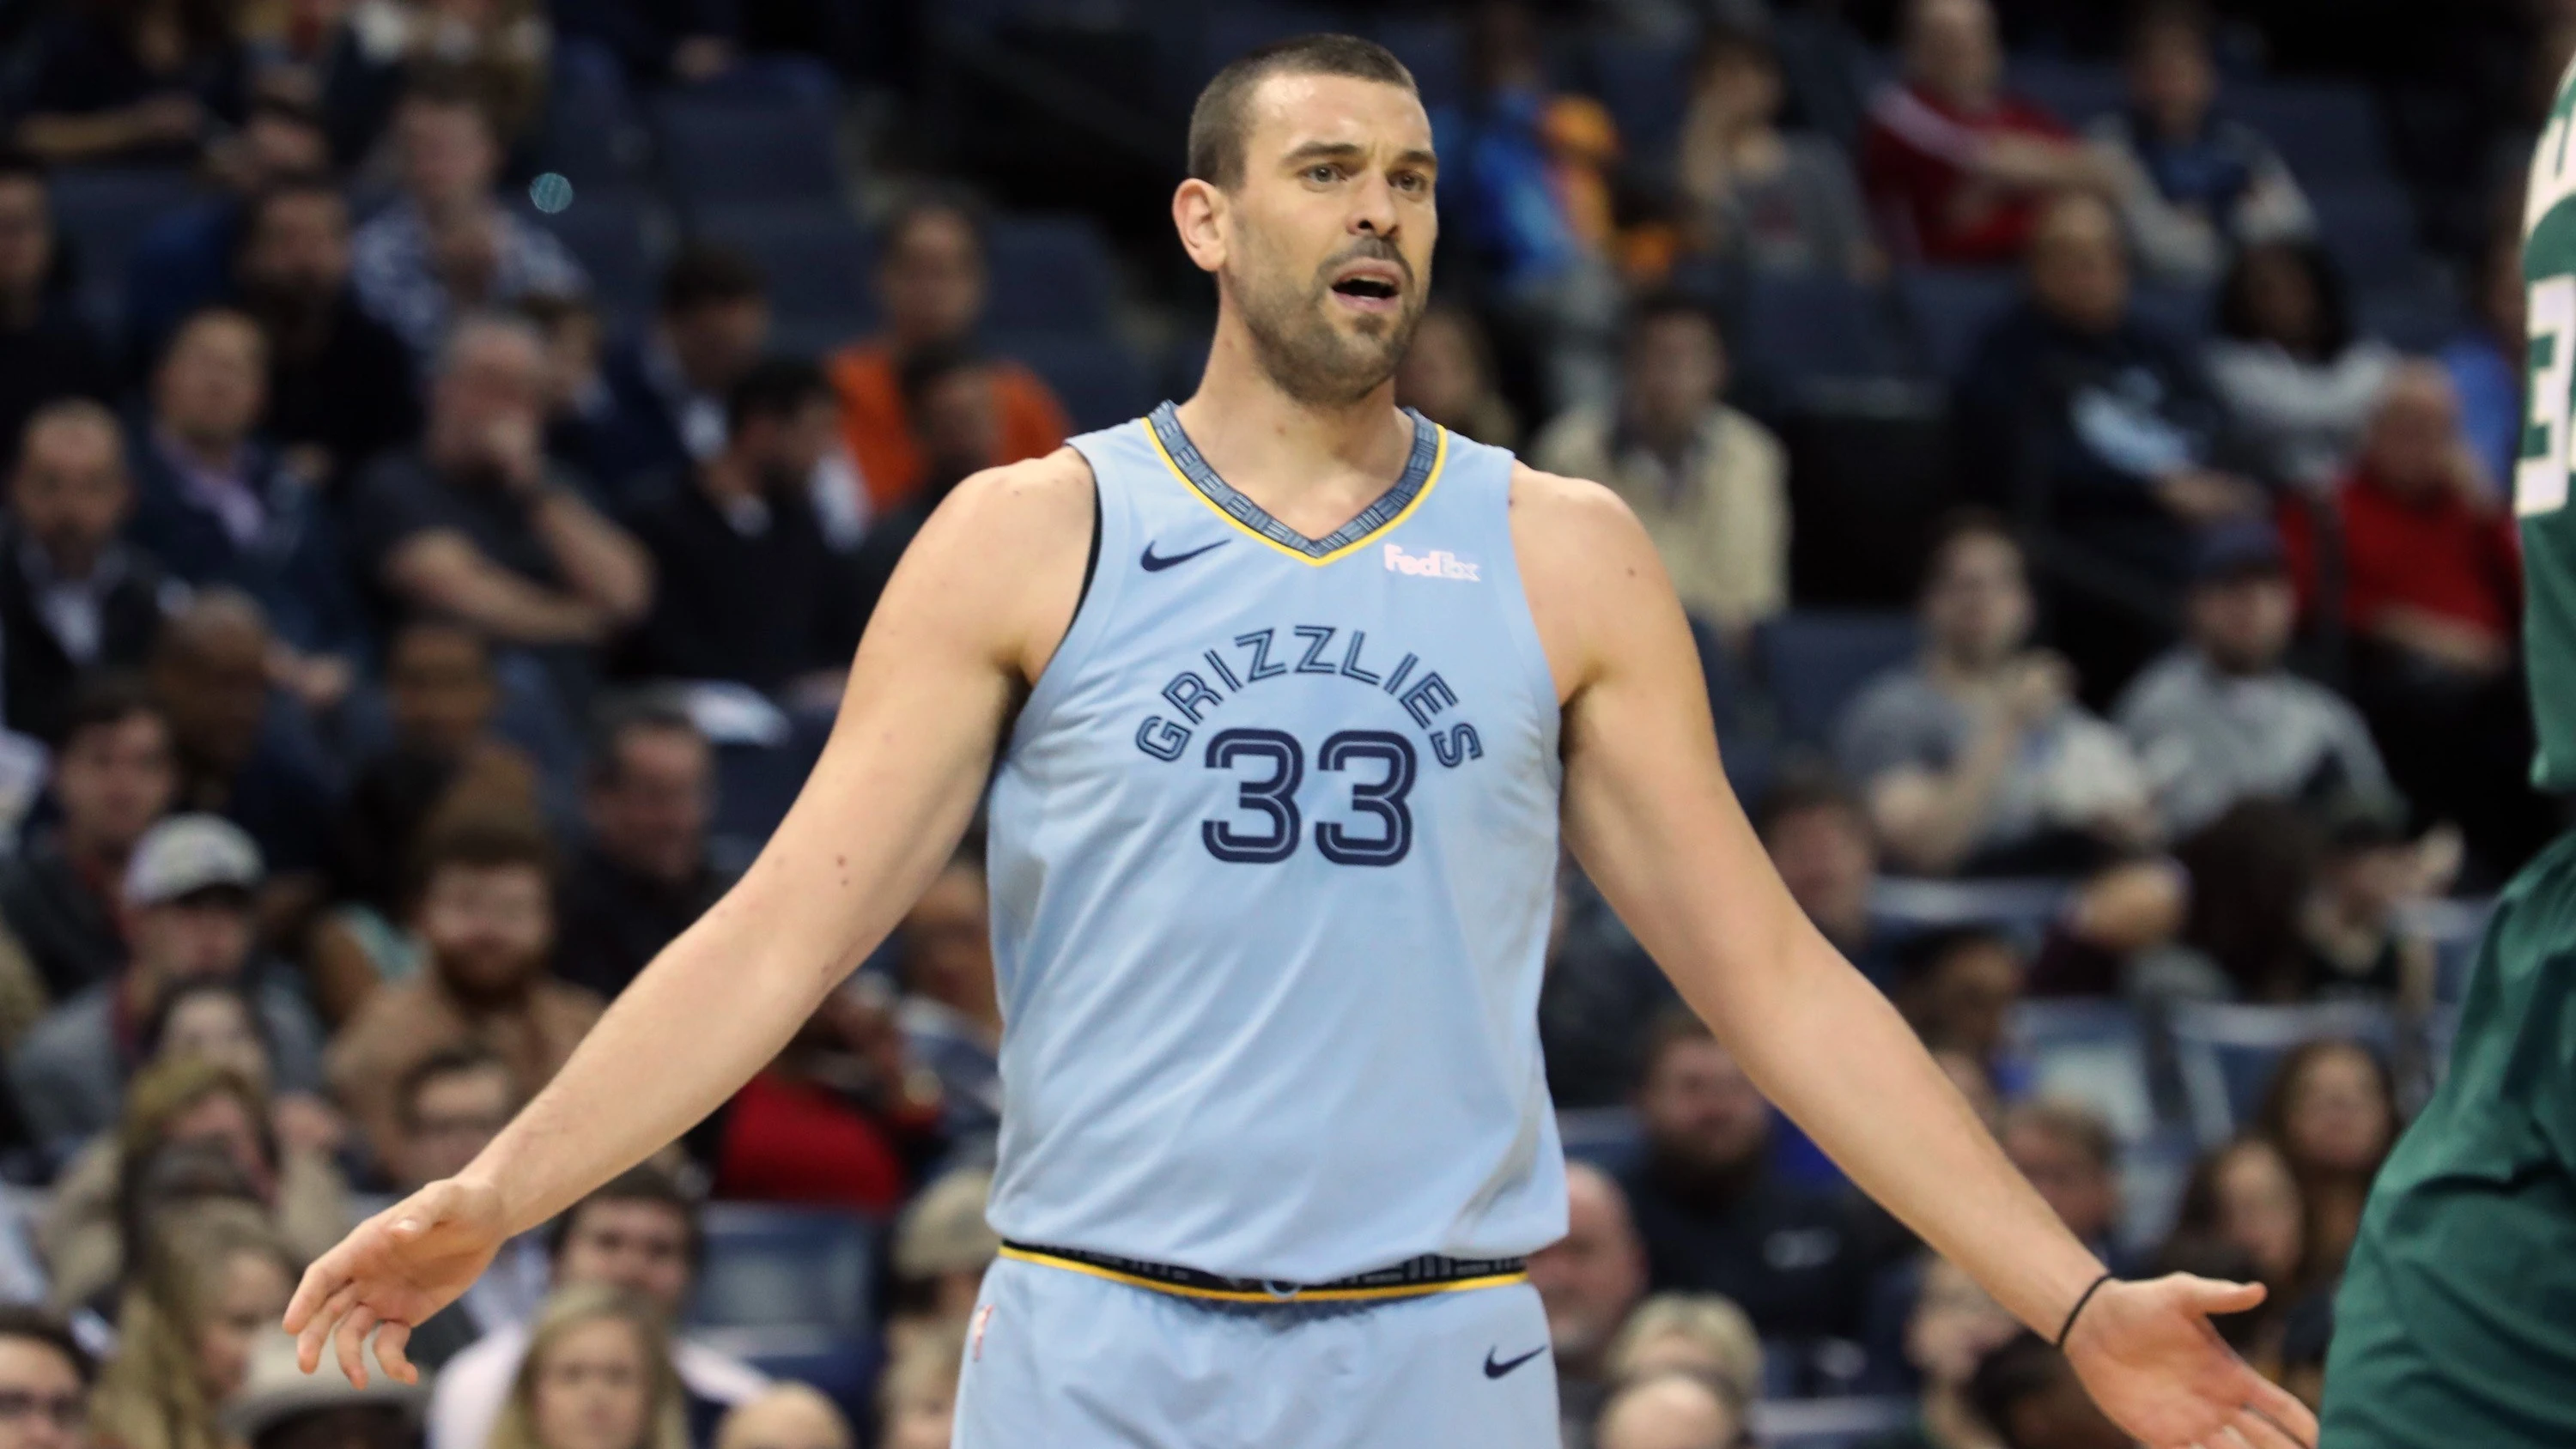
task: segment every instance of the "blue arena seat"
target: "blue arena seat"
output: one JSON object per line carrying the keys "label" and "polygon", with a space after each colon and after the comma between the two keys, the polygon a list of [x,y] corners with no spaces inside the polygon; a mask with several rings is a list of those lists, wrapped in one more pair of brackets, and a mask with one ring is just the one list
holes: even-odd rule
{"label": "blue arena seat", "polygon": [[106,326],[118,322],[129,252],[155,221],[202,195],[186,171],[148,168],[123,169],[65,169],[52,174],[48,186],[57,225],[69,248],[80,284],[81,301],[94,320]]}
{"label": "blue arena seat", "polygon": [[830,1398],[854,1423],[874,1422],[876,1382],[884,1364],[884,1349],[873,1337],[835,1334],[817,1329],[734,1329],[692,1334],[692,1339],[743,1361],[771,1378],[808,1384]]}
{"label": "blue arena seat", "polygon": [[2316,213],[2320,239],[2356,289],[2363,292],[2423,285],[2428,265],[2419,244],[2417,209],[2403,183],[2380,177],[2311,186],[2309,194]]}
{"label": "blue arena seat", "polygon": [[1885,293],[1834,274],[1766,276],[1742,294],[1739,320],[1731,341],[1745,373],[1756,383],[1790,398],[1812,393],[1820,384],[1904,375],[1910,371],[1907,354],[1892,325],[1893,309]]}
{"label": "blue arena seat", "polygon": [[1905,1428],[1914,1422],[1920,1406],[1912,1397],[1853,1398],[1769,1401],[1753,1405],[1751,1416],[1754,1439],[1764,1449],[1848,1449]]}
{"label": "blue arena seat", "polygon": [[2160,283],[2141,283],[2133,288],[2131,305],[2135,317],[2195,347],[2211,336],[2215,328],[2215,298],[2211,289]]}
{"label": "blue arena seat", "polygon": [[539,211],[522,195],[515,206],[523,218],[555,234],[574,254],[590,277],[594,298],[608,313],[632,323],[650,315],[656,286],[655,248],[650,243],[659,229],[655,198],[639,188],[616,185],[576,187],[572,205],[552,215]]}
{"label": "blue arena seat", "polygon": [[1900,272],[1895,284],[1922,361],[1937,377],[1954,378],[1964,369],[1984,335],[2021,295],[2022,281],[2018,273],[2003,269],[1927,268]]}
{"label": "blue arena seat", "polygon": [[2055,879],[1950,880],[1885,877],[1874,887],[1870,908],[1873,919],[1895,935],[1904,935],[1969,926],[1992,928],[2033,940],[2064,911],[2071,895],[2068,882]]}
{"label": "blue arena seat", "polygon": [[1919,650],[1919,629],[1912,616],[1892,613],[1794,611],[1763,622],[1754,633],[1754,655],[1779,710],[1785,737],[1809,744],[1826,745],[1845,706],[1876,675],[1909,662]]}
{"label": "blue arena seat", "polygon": [[781,746],[726,744],[716,750],[717,804],[709,832],[718,846],[747,861],[773,832],[793,802],[818,757],[829,728],[829,720],[795,718],[791,737]]}
{"label": "blue arena seat", "polygon": [[988,270],[991,280],[985,326],[996,332],[1095,331],[1109,327],[1117,288],[1108,245],[1094,222],[1077,216],[1021,216],[995,219],[987,231]]}
{"label": "blue arena seat", "polygon": [[1615,1175],[1638,1162],[1643,1152],[1641,1130],[1634,1113],[1624,1107],[1561,1110],[1557,1115],[1563,1148],[1569,1158],[1586,1162]]}
{"label": "blue arena seat", "polygon": [[2008,89],[2046,108],[2070,126],[2080,128],[2096,117],[2122,108],[2126,97],[2126,83],[2118,65],[2033,57],[2011,61],[2007,74]]}
{"label": "blue arena seat", "polygon": [[2434,997],[2437,1002],[2457,1004],[2464,996],[2482,937],[2496,905],[2493,898],[2443,899],[2415,903],[2405,910],[2404,925],[2429,940],[2435,948],[2437,964]]}
{"label": "blue arena seat", "polygon": [[881,1226],[857,1214],[827,1209],[721,1202],[709,1205],[705,1215],[706,1252],[688,1321],[697,1328],[745,1330],[807,1330],[848,1338],[866,1334],[879,1287]]}
{"label": "blue arena seat", "polygon": [[2392,174],[2380,110],[2366,88],[2351,82],[2275,81],[2237,85],[2221,95],[2220,109],[2262,132],[2281,152],[2302,184],[2308,186],[2389,178]]}
{"label": "blue arena seat", "polygon": [[829,110],[799,104],[761,105],[689,94],[665,94],[654,106],[664,168],[682,205],[693,210],[730,203],[818,201],[840,197],[843,179],[835,152],[835,118]]}
{"label": "blue arena seat", "polygon": [[1617,125],[1628,157],[1649,165],[1669,155],[1677,141],[1689,98],[1688,48],[1657,38],[1607,34],[1595,38],[1590,50],[1588,89],[1602,100]]}
{"label": "blue arena seat", "polygon": [[836,200],[820,199],[786,205],[714,208],[694,217],[696,235],[740,249],[760,266],[767,277],[783,346],[825,338],[845,339],[871,327],[877,311],[869,277],[872,249],[868,235]]}
{"label": "blue arena seat", "polygon": [[1111,334],[1032,333],[995,335],[988,344],[993,355],[1015,359],[1039,374],[1056,394],[1077,428],[1087,431],[1126,421],[1151,409],[1157,399],[1139,359],[1121,339]]}
{"label": "blue arena seat", "polygon": [[2381,338],[2406,352],[2433,353],[2473,324],[2473,319],[2453,289],[2437,278],[2428,276],[2420,285],[2376,288],[2361,294],[2355,310],[2359,335]]}
{"label": "blue arena seat", "polygon": [[2015,1007],[2009,1025],[2012,1052],[2029,1066],[2033,1093],[2080,1102],[2098,1111],[2124,1143],[2144,1141],[2158,1124],[2147,1027],[2134,1005],[2118,999],[2044,999],[2021,1002]]}
{"label": "blue arena seat", "polygon": [[2177,1004],[2168,1019],[2177,1069],[2194,1130],[2205,1145],[2223,1144],[2256,1112],[2280,1059],[2306,1042],[2329,1039],[2357,1040],[2376,1050],[2384,1061],[2392,1061],[2397,1043],[2396,1023],[2385,1009],[2368,1003],[2335,1002],[2310,1005],[2276,1006],[2199,1003]]}

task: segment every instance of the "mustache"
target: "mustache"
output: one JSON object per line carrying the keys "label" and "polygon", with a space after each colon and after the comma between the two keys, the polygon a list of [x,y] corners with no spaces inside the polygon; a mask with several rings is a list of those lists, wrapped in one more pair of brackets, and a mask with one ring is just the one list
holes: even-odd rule
{"label": "mustache", "polygon": [[1363,238],[1327,259],[1318,269],[1318,279],[1326,278],[1335,270],[1351,261],[1366,260],[1387,262],[1397,267],[1403,275],[1405,285],[1409,292],[1417,281],[1409,261],[1391,240],[1372,236]]}

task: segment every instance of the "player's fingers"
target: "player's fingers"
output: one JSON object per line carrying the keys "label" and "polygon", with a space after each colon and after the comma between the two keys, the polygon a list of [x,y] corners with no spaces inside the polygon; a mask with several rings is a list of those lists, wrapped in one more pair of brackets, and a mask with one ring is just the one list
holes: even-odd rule
{"label": "player's fingers", "polygon": [[375,1311],[361,1304],[350,1312],[333,1336],[334,1347],[344,1373],[353,1386],[363,1389],[369,1384],[364,1361],[364,1347],[369,1333],[379,1321]]}
{"label": "player's fingers", "polygon": [[341,1319],[355,1304],[356,1290],[354,1285],[344,1284],[310,1315],[297,1335],[299,1368],[308,1375],[316,1370]]}
{"label": "player's fingers", "polygon": [[284,1315],[283,1325],[286,1331],[300,1335],[314,1316],[346,1284],[347,1276],[340,1265],[341,1254],[335,1250],[316,1260],[304,1273]]}
{"label": "player's fingers", "polygon": [[2281,1426],[2249,1407],[2240,1413],[2230,1429],[2255,1449],[2307,1449],[2310,1441],[2294,1437]]}
{"label": "player's fingers", "polygon": [[389,1377],[404,1384],[418,1384],[418,1371],[407,1358],[407,1343],[412,1331],[410,1325],[397,1321],[382,1322],[375,1336],[374,1353],[376,1361]]}
{"label": "player's fingers", "polygon": [[2292,1441],[2302,1446],[2314,1446],[2320,1441],[2321,1431],[2315,1413],[2307,1404],[2277,1384],[2249,1370],[2245,1376],[2248,1380],[2247,1409],[2275,1427]]}
{"label": "player's fingers", "polygon": [[2236,1283],[2188,1277],[2182,1285],[2190,1302],[2204,1314],[2229,1314],[2247,1311],[2260,1305],[2268,1294],[2262,1283]]}

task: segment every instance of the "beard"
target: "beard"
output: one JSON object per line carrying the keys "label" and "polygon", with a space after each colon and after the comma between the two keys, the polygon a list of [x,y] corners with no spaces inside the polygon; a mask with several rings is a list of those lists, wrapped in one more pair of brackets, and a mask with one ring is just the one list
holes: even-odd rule
{"label": "beard", "polygon": [[[1392,242],[1365,239],[1325,260],[1303,283],[1290,278],[1284,267],[1253,266],[1236,275],[1236,295],[1258,366],[1274,385],[1299,404],[1336,407],[1358,401],[1387,383],[1395,374],[1425,309],[1428,293]],[[1393,262],[1405,275],[1401,309],[1391,317],[1360,316],[1357,336],[1337,329],[1327,311],[1332,294],[1328,279],[1337,268],[1361,258]]]}

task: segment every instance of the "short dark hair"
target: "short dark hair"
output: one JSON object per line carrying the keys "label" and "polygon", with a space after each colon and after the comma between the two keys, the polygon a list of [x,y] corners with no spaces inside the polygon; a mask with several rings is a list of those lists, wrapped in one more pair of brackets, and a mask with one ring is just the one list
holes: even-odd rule
{"label": "short dark hair", "polygon": [[2050,1390],[2073,1371],[2061,1351],[2035,1334],[2023,1332],[1986,1355],[1978,1364],[1967,1386],[1969,1403],[2009,1449],[2032,1449],[2014,1433],[2014,1410],[2024,1402]]}
{"label": "short dark hair", "polygon": [[2118,1167],[2118,1146],[2114,1132],[2100,1112],[2087,1105],[2062,1098],[2049,1097],[2023,1102],[2006,1110],[2002,1125],[2004,1134],[2019,1128],[2031,1128],[2075,1146],[2099,1171],[2112,1172]]}
{"label": "short dark hair", "polygon": [[789,419],[815,399],[832,397],[831,385],[822,370],[811,360],[792,356],[776,355],[760,359],[744,372],[726,392],[726,413],[729,432],[738,436],[748,422],[761,419],[778,420]]}
{"label": "short dark hair", "polygon": [[1752,815],[1757,835],[1767,843],[1773,831],[1792,817],[1820,810],[1836,810],[1867,824],[1862,801],[1849,784],[1830,766],[1807,761],[1785,767],[1761,798]]}
{"label": "short dark hair", "polygon": [[759,265],[742,251],[717,243],[696,240],[683,246],[665,267],[658,286],[658,308],[664,315],[693,311],[703,307],[764,299],[767,294],[767,279]]}
{"label": "short dark hair", "polygon": [[601,1203],[636,1202],[666,1206],[678,1214],[686,1224],[687,1256],[693,1267],[703,1259],[704,1234],[699,1201],[668,1173],[647,1163],[627,1170],[576,1202],[555,1220],[548,1234],[549,1259],[559,1262],[583,1212]]}
{"label": "short dark hair", "polygon": [[1776,48],[1766,35],[1741,25],[1721,22],[1709,25],[1703,33],[1693,54],[1692,73],[1700,76],[1722,60],[1741,59],[1775,71],[1781,67]]}
{"label": "short dark hair", "polygon": [[55,1350],[69,1362],[84,1387],[94,1384],[97,1370],[96,1361],[80,1343],[62,1318],[38,1306],[26,1304],[0,1304],[0,1338],[35,1342]]}
{"label": "short dark hair", "polygon": [[273,178],[244,202],[241,223],[235,243],[236,254],[248,247],[266,222],[269,209],[285,199],[322,195],[346,205],[345,195],[335,180],[325,173],[314,171],[301,171]]}
{"label": "short dark hair", "polygon": [[1653,324],[1676,320],[1693,322],[1706,326],[1723,341],[1722,331],[1715,311],[1701,298],[1676,288],[1663,288],[1647,292],[1632,301],[1626,314],[1626,333],[1632,337]]}
{"label": "short dark hair", "polygon": [[2348,294],[2341,271],[2325,248],[2312,240],[2282,240],[2240,248],[2221,283],[2217,312],[2218,330],[2223,337],[2244,341],[2262,340],[2256,319],[2254,259],[2260,254],[2280,254],[2298,266],[2307,276],[2316,305],[2316,345],[2322,360],[2338,359],[2351,345],[2354,331]]}
{"label": "short dark hair", "polygon": [[270,88],[256,91],[247,101],[245,107],[245,123],[265,117],[319,132],[325,129],[325,122],[319,110],[313,105],[297,97]]}
{"label": "short dark hair", "polygon": [[487,1045],[469,1042],[440,1049],[415,1063],[399,1075],[395,1085],[394,1110],[399,1123],[407,1130],[417,1127],[419,1097],[429,1085],[439,1080],[497,1069],[511,1079],[514,1098],[519,1090],[515,1073],[507,1061]]}
{"label": "short dark hair", "polygon": [[1992,538],[2009,544],[2019,551],[2022,542],[2006,517],[1996,510],[1978,505],[1967,505],[1947,511],[1935,522],[1931,536],[1924,550],[1918,592],[1929,591],[1950,552],[1959,544],[1973,538]]}
{"label": "short dark hair", "polygon": [[1958,955],[1972,949],[1995,948],[2020,957],[2015,942],[2005,931],[1991,924],[1973,923],[1937,927],[1912,934],[1896,949],[1897,976],[1901,987],[1914,987],[1934,975]]}
{"label": "short dark hair", "polygon": [[1648,1023],[1638,1061],[1638,1082],[1641,1086],[1670,1052],[1684,1046],[1717,1040],[1706,1022],[1686,1007],[1674,1007],[1664,1011]]}
{"label": "short dark hair", "polygon": [[2149,42],[2165,34],[2178,31],[2190,35],[2206,47],[2215,42],[2216,26],[2212,12],[2204,0],[2147,0],[2136,8],[2129,21],[2126,42],[2132,56]]}
{"label": "short dark hair", "polygon": [[985,367],[988,361],[976,348],[964,341],[935,342],[917,349],[903,359],[898,371],[898,387],[908,415],[915,415],[923,398],[938,384],[955,375]]}
{"label": "short dark hair", "polygon": [[630,734],[645,731],[681,733],[704,742],[705,736],[676,694],[658,691],[648,691],[606,703],[594,716],[588,748],[587,782],[594,788],[612,788],[618,784],[623,770],[622,746]]}
{"label": "short dark hair", "polygon": [[165,987],[151,1005],[140,1039],[143,1061],[157,1058],[168,1031],[171,1019],[183,1004],[202,997],[219,996],[231,999],[240,1006],[252,1032],[273,1062],[275,1050],[254,995],[240,980],[212,978],[182,978]]}
{"label": "short dark hair", "polygon": [[143,680],[128,673],[92,674],[80,680],[73,690],[53,742],[57,752],[68,751],[80,736],[90,731],[116,727],[144,715],[161,724],[166,734],[170,730],[169,719]]}
{"label": "short dark hair", "polygon": [[1188,129],[1187,162],[1189,176],[1228,191],[1242,184],[1245,173],[1249,97],[1262,81],[1276,75],[1340,76],[1396,86],[1419,95],[1414,76],[1390,50],[1375,42],[1346,34],[1320,33],[1279,40],[1255,47],[1221,69],[1205,86],[1194,103]]}
{"label": "short dark hair", "polygon": [[876,251],[880,261],[899,247],[904,234],[917,224],[934,217],[954,217],[964,223],[980,251],[984,250],[988,219],[984,205],[971,193],[953,185],[924,185],[903,193],[883,217],[876,230]]}
{"label": "short dark hair", "polygon": [[462,812],[427,832],[414,852],[412,875],[416,895],[424,892],[444,869],[493,869],[526,866],[545,876],[551,888],[557,870],[557,849],[541,821],[519,810],[488,809]]}
{"label": "short dark hair", "polygon": [[587,318],[596,324],[600,319],[600,309],[588,296],[568,292],[538,291],[521,296],[511,310],[549,335],[561,325],[578,318]]}
{"label": "short dark hair", "polygon": [[41,186],[47,183],[51,174],[48,166],[40,157],[15,145],[0,145],[0,180],[25,180]]}
{"label": "short dark hair", "polygon": [[502,131],[488,104],[488,96],[482,79],[469,66],[448,62],[435,62],[413,68],[406,77],[397,104],[400,109],[416,105],[472,112],[497,143]]}

